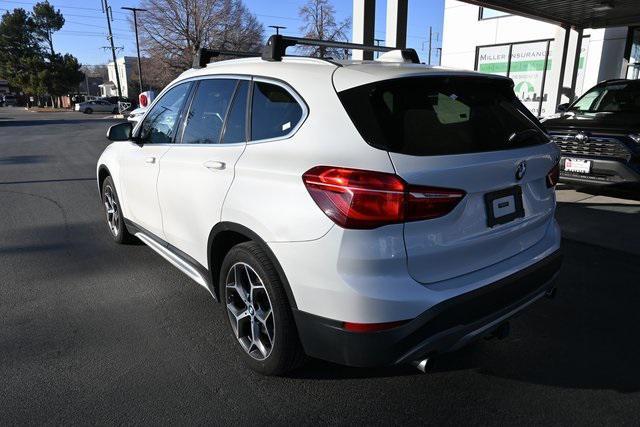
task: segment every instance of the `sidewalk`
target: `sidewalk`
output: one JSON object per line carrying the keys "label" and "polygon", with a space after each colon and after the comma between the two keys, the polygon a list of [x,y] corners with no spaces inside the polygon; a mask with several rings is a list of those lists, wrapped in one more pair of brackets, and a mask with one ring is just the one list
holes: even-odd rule
{"label": "sidewalk", "polygon": [[631,193],[627,194],[605,189],[576,190],[565,186],[561,186],[557,193],[558,206],[556,216],[562,228],[563,237],[571,240],[640,255],[640,193],[636,196]]}

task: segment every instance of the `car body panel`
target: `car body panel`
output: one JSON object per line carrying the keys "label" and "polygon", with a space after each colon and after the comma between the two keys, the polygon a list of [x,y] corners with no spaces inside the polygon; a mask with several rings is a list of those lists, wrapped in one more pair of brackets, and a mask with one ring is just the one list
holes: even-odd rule
{"label": "car body panel", "polygon": [[157,182],[157,190],[165,240],[169,243],[188,254],[204,266],[208,265],[207,252],[209,232],[221,219],[222,206],[235,174],[235,165],[245,149],[245,142],[236,144],[194,145],[173,144],[160,161],[160,170]]}
{"label": "car body panel", "polygon": [[120,189],[119,196],[126,206],[126,218],[138,224],[161,238],[166,239],[163,230],[162,215],[158,198],[157,185],[162,157],[166,154],[170,147],[169,145],[157,144],[139,145],[133,142],[126,142],[117,144],[118,154]]}

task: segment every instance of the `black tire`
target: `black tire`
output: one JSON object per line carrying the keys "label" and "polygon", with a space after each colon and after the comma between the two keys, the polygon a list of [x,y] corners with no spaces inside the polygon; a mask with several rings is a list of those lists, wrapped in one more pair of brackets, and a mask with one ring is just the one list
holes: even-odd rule
{"label": "black tire", "polygon": [[86,108],[84,111],[85,114],[92,114],[93,110],[90,108]]}
{"label": "black tire", "polygon": [[[272,376],[282,375],[300,366],[303,362],[305,357],[299,339],[293,316],[282,281],[272,263],[261,247],[256,242],[246,242],[234,246],[225,257],[221,267],[221,271],[219,283],[220,296],[229,325],[230,337],[239,351],[243,360],[250,368],[259,373]],[[261,359],[252,356],[242,344],[236,334],[232,321],[233,316],[228,306],[238,300],[238,296],[234,288],[227,288],[227,279],[232,272],[232,267],[248,265],[259,278],[262,286],[266,291],[271,308],[273,337],[272,344],[269,354]],[[244,318],[244,322],[248,320],[251,330],[254,320],[252,313],[250,319]],[[254,306],[259,305],[257,296],[253,301]],[[256,320],[258,315],[258,308],[255,308]],[[266,334],[259,335],[268,339]],[[255,347],[259,356],[263,356]],[[246,312],[253,311],[247,308]]]}
{"label": "black tire", "polygon": [[[116,243],[125,244],[135,241],[135,238],[130,234],[125,225],[121,207],[115,187],[112,179],[109,175],[104,181],[102,185],[101,195],[109,232],[111,236]],[[115,208],[115,212],[110,213],[108,205]],[[117,214],[117,221],[113,219]]]}

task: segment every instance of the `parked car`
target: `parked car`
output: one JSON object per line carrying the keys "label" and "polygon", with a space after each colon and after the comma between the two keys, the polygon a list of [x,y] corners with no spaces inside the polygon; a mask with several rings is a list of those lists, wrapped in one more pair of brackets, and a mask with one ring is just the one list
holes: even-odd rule
{"label": "parked car", "polygon": [[12,95],[4,95],[2,98],[2,105],[6,107],[11,106],[16,106],[17,104],[17,100],[16,96]]}
{"label": "parked car", "polygon": [[139,107],[130,112],[127,118],[128,121],[136,123],[141,120],[142,117],[147,110],[149,108],[143,107]]}
{"label": "parked car", "polygon": [[97,161],[97,177],[109,232],[116,243],[128,243],[135,235],[223,303],[231,337],[248,366],[264,374],[280,374],[297,367],[305,355],[353,366],[374,366],[413,363],[423,367],[430,355],[456,349],[478,338],[507,332],[507,320],[541,297],[552,295],[561,261],[559,228],[554,216],[559,150],[547,137],[539,123],[515,96],[510,78],[431,68],[417,63],[416,51],[391,51],[367,63],[281,56],[278,39],[294,45],[298,38],[271,38],[262,58],[220,61],[182,74],[162,91],[138,126],[126,122],[112,126],[107,135],[112,141]]}
{"label": "parked car", "polygon": [[562,181],[588,185],[635,184],[640,183],[640,81],[630,80],[609,80],[595,86],[571,104],[563,104],[559,106],[559,113],[543,120],[544,125],[553,139],[560,147],[562,154],[560,165],[560,175]]}
{"label": "parked car", "polygon": [[75,105],[75,111],[79,111],[86,114],[91,114],[94,112],[106,112],[114,114],[118,114],[118,105],[105,100],[96,100],[92,101],[82,102]]}

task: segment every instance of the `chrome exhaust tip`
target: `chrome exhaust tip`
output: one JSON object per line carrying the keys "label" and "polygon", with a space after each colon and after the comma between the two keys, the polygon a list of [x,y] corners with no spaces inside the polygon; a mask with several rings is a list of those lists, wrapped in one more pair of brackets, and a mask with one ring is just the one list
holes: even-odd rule
{"label": "chrome exhaust tip", "polygon": [[425,359],[413,361],[411,364],[423,373],[426,373],[430,368],[432,363],[430,358],[425,358]]}

